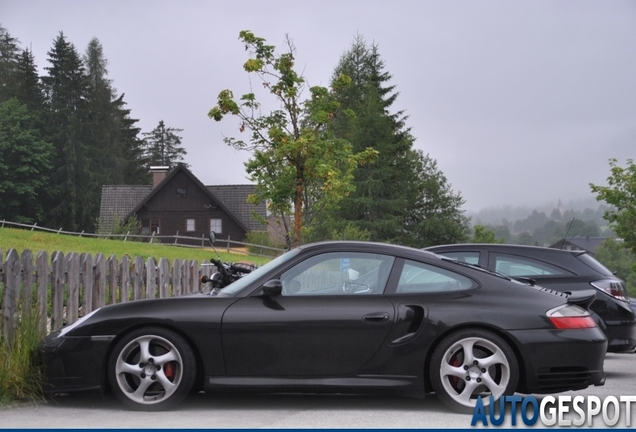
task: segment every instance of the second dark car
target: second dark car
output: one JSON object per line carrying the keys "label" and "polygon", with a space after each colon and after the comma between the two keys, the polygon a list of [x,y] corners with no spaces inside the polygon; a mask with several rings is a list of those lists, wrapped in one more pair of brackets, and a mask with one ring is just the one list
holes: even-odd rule
{"label": "second dark car", "polygon": [[631,353],[636,349],[636,323],[635,314],[629,302],[624,282],[585,251],[562,250],[542,247],[502,244],[455,244],[430,247],[425,250],[513,277],[534,281],[537,285],[546,287],[563,292],[571,292],[593,288],[597,291],[596,299],[590,308],[595,314],[596,321],[608,338],[608,352]]}

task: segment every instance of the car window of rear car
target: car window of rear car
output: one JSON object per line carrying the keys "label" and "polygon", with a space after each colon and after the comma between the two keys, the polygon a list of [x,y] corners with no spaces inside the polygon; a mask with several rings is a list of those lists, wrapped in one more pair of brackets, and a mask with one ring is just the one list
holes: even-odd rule
{"label": "car window of rear car", "polygon": [[431,293],[446,292],[462,290],[473,288],[475,284],[471,279],[446,269],[415,261],[406,260],[401,273],[396,291],[396,293]]}
{"label": "car window of rear car", "polygon": [[589,267],[598,272],[604,275],[609,276],[613,275],[613,273],[603,265],[594,258],[586,253],[582,253],[576,256],[576,257],[585,264]]}
{"label": "car window of rear car", "polygon": [[530,258],[504,254],[494,254],[491,259],[494,259],[495,265],[495,271],[513,277],[526,277],[549,276],[563,276],[572,274],[563,269],[543,261],[535,260]]}

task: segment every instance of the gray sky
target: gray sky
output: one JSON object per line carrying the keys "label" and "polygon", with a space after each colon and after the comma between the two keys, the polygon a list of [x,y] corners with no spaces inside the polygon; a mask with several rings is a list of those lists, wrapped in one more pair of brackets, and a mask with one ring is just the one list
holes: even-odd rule
{"label": "gray sky", "polygon": [[405,110],[417,147],[435,158],[454,189],[464,197],[467,211],[503,205],[528,206],[591,197],[588,183],[604,183],[609,173],[608,158],[617,158],[622,165],[636,154],[636,1],[430,1],[314,0],[204,1],[125,1],[1,0],[0,23],[26,47],[32,47],[39,68],[48,67],[48,51],[61,30],[82,54],[91,38],[99,38],[109,63],[109,75],[144,132],[150,131],[163,119],[167,126],[185,129],[181,135],[193,173],[205,184],[247,183],[243,163],[249,155],[225,146],[223,136],[240,136],[237,119],[228,118],[217,124],[206,116],[220,90],[229,88],[238,96],[250,90],[250,81],[242,66],[248,56],[238,38],[239,30],[250,30],[282,49],[286,33],[292,38],[297,50],[297,64],[310,85],[327,85],[340,56],[349,48],[356,34],[376,43],[399,94],[394,110]]}

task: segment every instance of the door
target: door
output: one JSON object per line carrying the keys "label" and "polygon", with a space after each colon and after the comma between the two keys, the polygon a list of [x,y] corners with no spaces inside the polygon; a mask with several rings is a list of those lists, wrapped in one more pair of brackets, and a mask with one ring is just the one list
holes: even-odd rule
{"label": "door", "polygon": [[227,376],[262,376],[297,377],[340,376],[352,374],[364,366],[383,345],[395,317],[393,304],[383,295],[394,258],[383,255],[354,252],[331,252],[313,256],[296,264],[279,275],[283,288],[282,295],[273,297],[254,295],[238,300],[224,314],[222,327]]}

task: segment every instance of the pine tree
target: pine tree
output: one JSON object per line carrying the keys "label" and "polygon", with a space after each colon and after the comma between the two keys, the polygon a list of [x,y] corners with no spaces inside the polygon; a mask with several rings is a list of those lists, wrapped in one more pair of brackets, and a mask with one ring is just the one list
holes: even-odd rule
{"label": "pine tree", "polygon": [[[425,214],[433,215],[428,210],[432,204],[425,196],[436,197],[438,207],[447,210],[446,205],[451,202],[458,214],[448,220],[449,226],[442,229],[446,233],[456,233],[456,237],[445,235],[441,237],[450,240],[462,239],[467,232],[467,220],[461,217],[462,198],[453,193],[442,174],[437,170],[435,161],[413,149],[414,138],[406,124],[407,117],[403,111],[390,112],[398,96],[394,86],[388,84],[392,77],[385,69],[384,61],[380,57],[377,45],[368,46],[361,36],[357,36],[350,49],[341,58],[333,74],[333,81],[343,74],[352,78],[351,85],[340,90],[337,97],[342,109],[353,111],[355,115],[339,116],[335,122],[333,130],[336,135],[351,142],[356,151],[369,146],[380,153],[376,163],[368,165],[356,171],[354,183],[357,189],[341,202],[340,209],[332,214],[328,224],[336,227],[338,232],[351,225],[369,233],[370,240],[396,242],[413,246],[431,245],[434,240],[424,232],[430,232],[421,216]],[[415,228],[424,231],[413,232]]]}
{"label": "pine tree", "polygon": [[122,172],[123,184],[148,184],[151,180],[149,168],[150,164],[145,153],[144,141],[139,136],[141,129],[135,125],[140,120],[129,117],[131,110],[125,108],[126,102],[123,101],[124,93],[112,103],[116,110],[115,121],[118,127],[119,137],[123,160]]}
{"label": "pine tree", "polygon": [[[149,166],[167,166],[171,168],[175,166],[183,160],[183,156],[187,154],[186,150],[181,146],[181,137],[177,134],[184,130],[166,126],[162,119],[156,128],[149,132],[143,133],[145,146],[145,157]],[[186,168],[189,165],[185,164]]]}
{"label": "pine tree", "polygon": [[61,33],[54,41],[54,45],[48,53],[50,66],[46,68],[48,75],[43,78],[48,98],[50,137],[55,148],[54,171],[52,178],[52,199],[47,224],[73,231],[85,230],[92,232],[99,209],[99,197],[100,189],[93,175],[90,162],[92,156],[85,127],[87,119],[87,103],[88,83],[82,61],[74,46]]}
{"label": "pine tree", "polygon": [[38,73],[33,54],[30,50],[23,50],[20,55],[18,61],[15,74],[15,78],[16,90],[15,95],[18,100],[27,106],[32,115],[42,116],[46,103],[43,85]]}
{"label": "pine tree", "polygon": [[26,105],[20,103],[16,98],[0,103],[0,197],[0,219],[23,223],[39,222],[43,216],[43,202],[41,198],[48,187],[48,178],[53,152],[53,146],[43,140],[33,118],[29,113]]}
{"label": "pine tree", "polygon": [[12,37],[4,27],[0,26],[0,102],[5,101],[15,96],[15,75],[20,51],[17,39]]}

